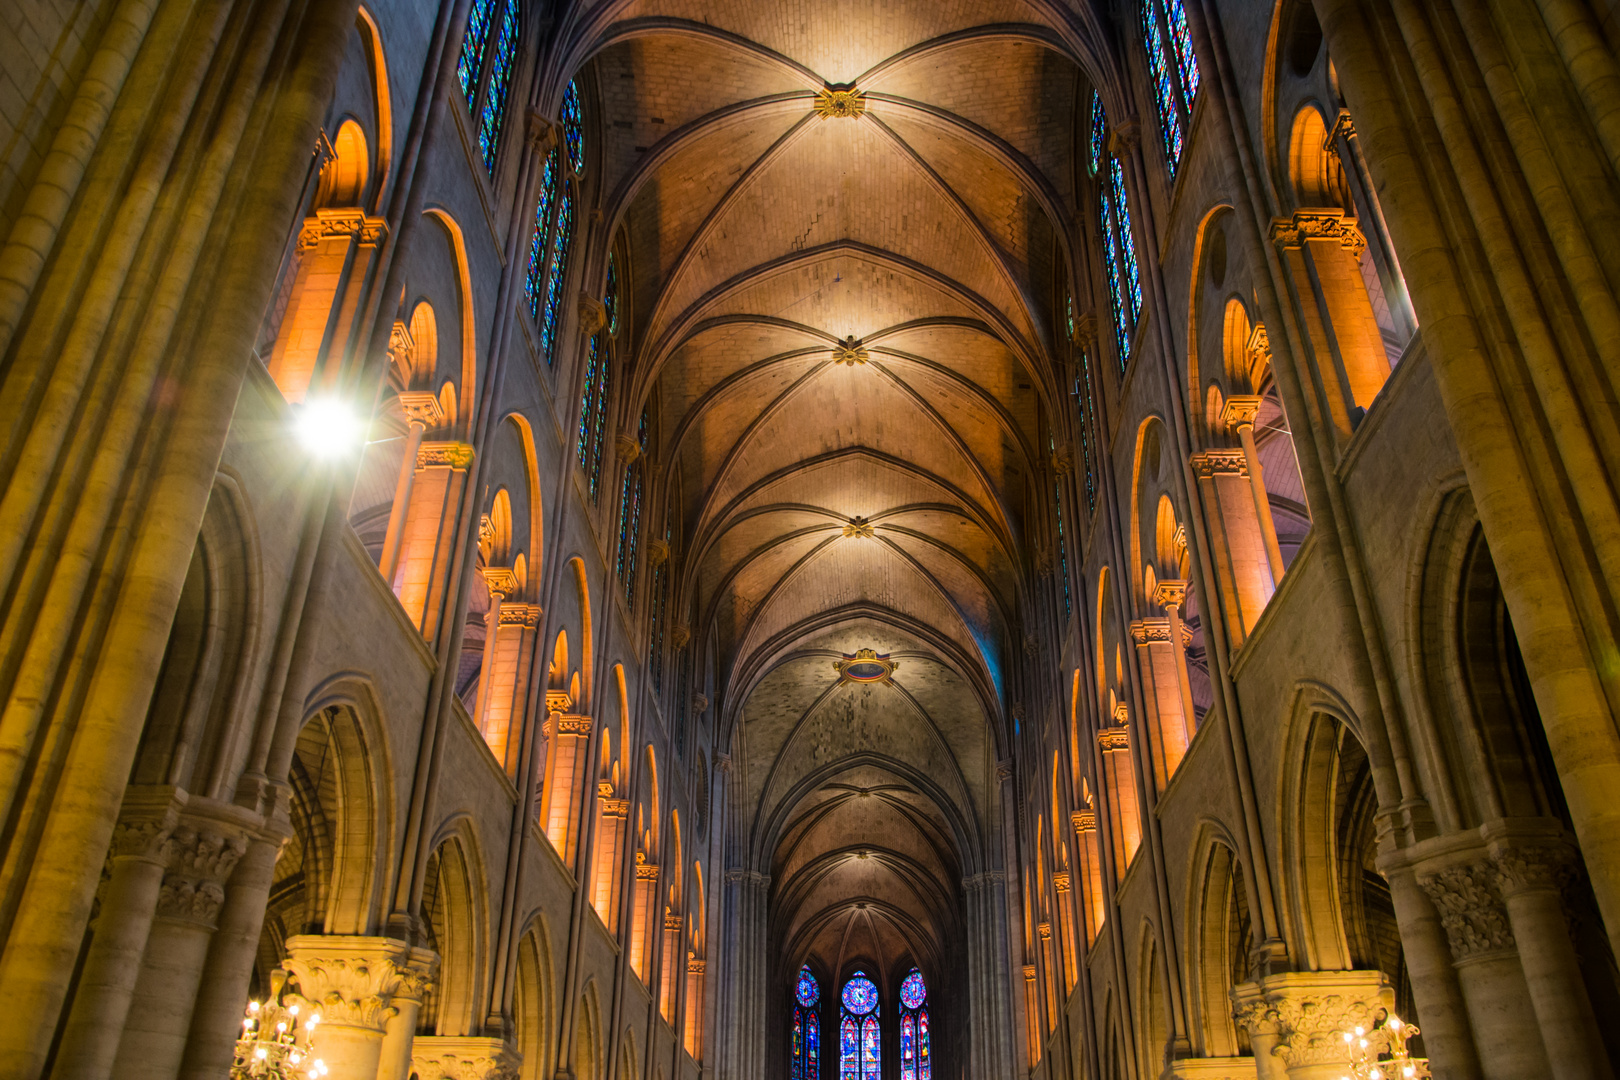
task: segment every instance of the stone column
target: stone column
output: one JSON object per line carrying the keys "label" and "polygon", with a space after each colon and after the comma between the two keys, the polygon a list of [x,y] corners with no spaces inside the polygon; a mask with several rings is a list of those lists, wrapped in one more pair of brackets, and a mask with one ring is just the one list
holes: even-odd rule
{"label": "stone column", "polygon": [[[1226,629],[1234,649],[1244,641],[1277,588],[1256,510],[1248,462],[1244,451],[1235,449],[1209,449],[1193,454],[1191,459],[1211,528],[1213,576],[1230,602],[1226,606]],[[1213,618],[1215,605],[1206,601],[1201,608]]]}
{"label": "stone column", "polygon": [[1548,1053],[1552,1075],[1559,1080],[1583,1080],[1614,1075],[1583,979],[1563,909],[1562,890],[1577,873],[1571,851],[1559,845],[1503,842],[1492,845],[1496,866],[1496,884],[1504,902],[1532,1004]]}
{"label": "stone column", "polygon": [[412,948],[399,985],[393,996],[393,1015],[387,1019],[378,1071],[378,1080],[410,1080],[413,1064],[413,1047],[423,1001],[437,974],[438,956],[433,951],[422,948]]}
{"label": "stone column", "polygon": [[75,1080],[109,1075],[132,1000],[156,909],[167,857],[164,849],[178,820],[178,805],[166,788],[157,799],[145,800],[145,805],[131,805],[132,796],[127,796],[109,854],[110,876],[101,893],[93,935],[60,1046],[53,1076]]}
{"label": "stone column", "polygon": [[1530,992],[1515,949],[1516,943],[1496,882],[1496,869],[1487,858],[1420,871],[1419,882],[1441,915],[1471,1023],[1483,1075],[1489,1080],[1520,1080],[1551,1077],[1545,1044],[1530,1003]]}
{"label": "stone column", "polygon": [[1259,1080],[1341,1080],[1347,1074],[1348,1054],[1342,1034],[1359,1026],[1372,1029],[1380,1010],[1392,1007],[1394,995],[1383,974],[1375,970],[1276,974],[1236,987],[1232,992],[1235,1018],[1249,1030]]}
{"label": "stone column", "polygon": [[542,733],[550,744],[546,758],[546,774],[542,791],[541,825],[564,864],[577,873],[575,861],[580,806],[589,770],[588,756],[592,721],[590,717],[553,712],[544,723]]}
{"label": "stone column", "polygon": [[1078,977],[1075,933],[1071,892],[1071,873],[1065,869],[1051,875],[1055,894],[1058,919],[1059,952],[1062,959],[1063,981],[1063,996],[1065,1001],[1074,988]]}
{"label": "stone column", "polygon": [[1134,780],[1130,758],[1130,732],[1126,707],[1121,703],[1117,717],[1118,725],[1101,729],[1097,736],[1104,766],[1104,778],[1114,813],[1110,815],[1114,844],[1116,877],[1123,877],[1141,841],[1141,827]]}
{"label": "stone column", "polygon": [[[393,582],[397,572],[407,515],[410,506],[420,451],[426,432],[443,424],[445,417],[440,401],[435,394],[425,391],[402,391],[397,397],[408,423],[407,442],[396,484],[396,490],[385,535],[384,545],[379,562],[379,568],[385,581]],[[396,334],[401,327],[396,323]]]}
{"label": "stone column", "polygon": [[114,1065],[114,1076],[168,1080],[179,1073],[192,1023],[192,1016],[217,920],[225,898],[224,885],[247,848],[248,832],[239,823],[187,814],[182,816],[165,846],[166,868],[159,892],[154,920],[135,990],[137,1005],[126,1023]]}
{"label": "stone column", "polygon": [[473,446],[458,441],[428,441],[419,445],[399,556],[399,567],[391,583],[408,615],[430,643],[437,640],[455,541],[457,508],[475,453]]}
{"label": "stone column", "polygon": [[300,935],[287,939],[285,967],[297,982],[299,995],[322,1016],[314,1051],[338,1080],[371,1080],[378,1077],[389,1020],[399,1012],[394,999],[413,975],[410,969],[413,951],[405,942],[385,937]]}
{"label": "stone column", "polygon": [[[1254,425],[1263,399],[1257,395],[1233,395],[1226,400],[1221,419],[1238,438],[1246,463],[1257,517],[1273,582],[1280,583],[1285,570],[1254,435]],[[1256,327],[1256,335],[1263,339],[1265,335],[1264,327]],[[1262,346],[1268,355],[1266,363],[1269,363],[1269,347]]]}

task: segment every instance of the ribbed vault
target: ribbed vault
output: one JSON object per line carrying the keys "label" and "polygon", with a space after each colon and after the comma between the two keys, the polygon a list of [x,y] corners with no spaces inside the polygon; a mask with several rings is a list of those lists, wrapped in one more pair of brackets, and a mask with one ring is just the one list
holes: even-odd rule
{"label": "ribbed vault", "polygon": [[[1010,736],[1009,652],[1020,645],[1033,565],[1030,513],[1046,514],[1047,417],[1068,398],[1054,358],[1064,333],[1063,293],[1072,273],[1079,111],[1100,68],[1092,15],[1040,0],[819,4],[634,0],[597,6],[561,29],[565,59],[550,79],[585,70],[603,120],[602,178],[608,222],[628,256],[629,369],[621,426],[649,411],[654,495],[677,552],[676,609],[713,662],[721,744],[731,752],[732,862],[770,875],[772,970],[785,975],[806,960],[834,980],[860,965],[881,982],[914,962],[933,980],[960,963],[962,877],[994,868],[995,769]],[[845,682],[833,665],[865,648],[898,663],[886,683]],[[857,116],[825,116],[816,104],[828,92],[852,87],[863,96]]]}

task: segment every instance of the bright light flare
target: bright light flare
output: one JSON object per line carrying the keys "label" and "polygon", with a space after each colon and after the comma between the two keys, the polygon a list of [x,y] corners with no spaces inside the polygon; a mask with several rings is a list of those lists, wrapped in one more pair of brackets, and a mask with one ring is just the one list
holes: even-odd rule
{"label": "bright light flare", "polygon": [[336,458],[357,449],[363,442],[365,435],[364,426],[347,403],[338,398],[312,398],[295,407],[293,426],[298,439],[313,456],[330,459]]}

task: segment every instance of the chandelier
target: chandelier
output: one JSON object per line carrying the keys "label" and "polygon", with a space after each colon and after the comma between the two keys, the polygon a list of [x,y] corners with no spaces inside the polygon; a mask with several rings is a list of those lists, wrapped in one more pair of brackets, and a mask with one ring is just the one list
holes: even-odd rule
{"label": "chandelier", "polygon": [[1407,1048],[1408,1040],[1419,1034],[1419,1029],[1390,1012],[1383,1024],[1369,1030],[1361,1026],[1342,1034],[1349,1056],[1350,1073],[1343,1080],[1427,1080],[1431,1076],[1427,1057],[1411,1057]]}
{"label": "chandelier", "polygon": [[312,1043],[320,1017],[318,1013],[312,1013],[299,1023],[300,1006],[296,1003],[283,1004],[280,999],[286,975],[278,970],[272,977],[272,991],[265,1003],[254,1000],[248,1003],[243,1022],[243,1030],[235,1045],[235,1054],[229,1077],[233,1080],[316,1080],[327,1075],[329,1069],[321,1059],[314,1057]]}

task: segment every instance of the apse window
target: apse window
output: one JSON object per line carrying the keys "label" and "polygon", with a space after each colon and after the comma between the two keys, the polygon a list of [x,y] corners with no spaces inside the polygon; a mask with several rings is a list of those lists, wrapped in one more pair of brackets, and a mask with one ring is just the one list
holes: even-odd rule
{"label": "apse window", "polygon": [[931,1064],[929,1018],[926,1006],[927,993],[925,981],[919,970],[913,967],[902,983],[900,990],[900,1080],[931,1080]]}
{"label": "apse window", "polygon": [[841,997],[842,1013],[840,1024],[840,1061],[839,1080],[880,1080],[881,1038],[878,1015],[879,995],[877,985],[862,972],[857,971],[845,984]]}
{"label": "apse window", "polygon": [[807,965],[800,968],[794,991],[791,1080],[819,1080],[819,985]]}

